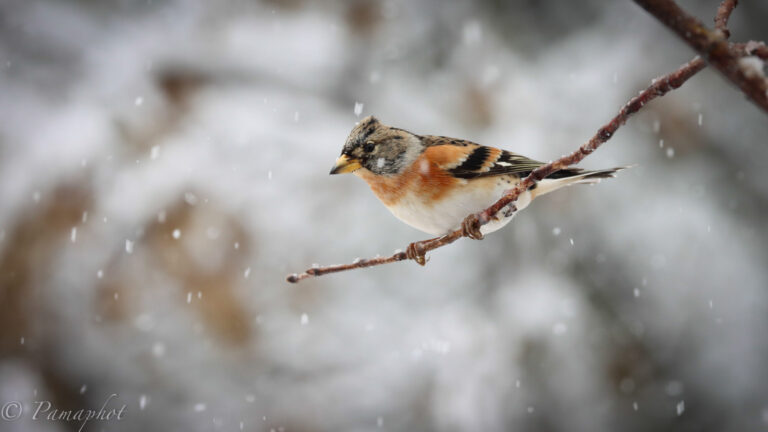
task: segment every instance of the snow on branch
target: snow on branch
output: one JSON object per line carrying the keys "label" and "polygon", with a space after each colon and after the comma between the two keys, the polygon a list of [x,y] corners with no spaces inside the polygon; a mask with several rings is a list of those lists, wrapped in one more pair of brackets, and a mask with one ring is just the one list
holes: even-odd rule
{"label": "snow on branch", "polygon": [[732,45],[741,55],[746,56],[753,56],[757,57],[762,60],[768,60],[768,47],[764,42],[750,41],[746,43],[737,43]]}
{"label": "snow on branch", "polygon": [[[426,264],[426,253],[452,243],[463,237],[482,239],[479,227],[491,221],[498,212],[506,207],[515,212],[514,202],[520,194],[532,187],[536,182],[557,171],[579,162],[612,137],[621,126],[625,124],[628,118],[642,109],[647,103],[679,87],[695,74],[706,67],[707,63],[698,56],[673,72],[654,80],[651,85],[630,100],[608,123],[601,127],[593,137],[573,152],[546,164],[534,170],[490,207],[478,213],[470,215],[462,222],[462,227],[444,236],[411,243],[404,252],[397,252],[390,256],[356,260],[349,264],[313,267],[300,274],[292,274],[287,277],[288,282],[295,283],[308,278],[333,273],[409,260],[413,260],[422,265]],[[731,12],[736,5],[737,0],[724,0],[720,6],[715,19],[717,30],[711,31],[683,12],[674,2],[665,0],[634,0],[644,7],[664,22],[676,22],[678,15],[680,23],[674,23],[674,28],[681,27],[683,32],[690,31],[693,39],[707,47],[714,46],[726,53],[716,52],[713,60],[713,53],[704,49],[710,63],[726,65],[734,58],[750,55],[760,56],[760,52],[765,53],[765,44],[750,42],[746,44],[728,44],[725,40],[728,34],[726,26]],[[737,62],[727,67],[740,69]],[[752,87],[741,90],[749,95]],[[739,75],[742,80],[749,77]],[[768,102],[764,107],[768,112]]]}

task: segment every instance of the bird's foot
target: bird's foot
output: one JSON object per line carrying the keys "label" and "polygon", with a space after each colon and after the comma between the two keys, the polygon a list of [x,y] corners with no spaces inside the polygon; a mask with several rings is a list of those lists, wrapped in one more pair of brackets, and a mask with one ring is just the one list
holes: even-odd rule
{"label": "bird's foot", "polygon": [[480,229],[480,220],[477,214],[470,214],[462,223],[462,235],[470,238],[476,240],[482,240],[484,237]]}
{"label": "bird's foot", "polygon": [[416,261],[419,265],[424,266],[426,263],[426,257],[425,259],[426,250],[424,242],[420,241],[418,242],[414,242],[409,245],[406,250],[406,256],[410,259]]}

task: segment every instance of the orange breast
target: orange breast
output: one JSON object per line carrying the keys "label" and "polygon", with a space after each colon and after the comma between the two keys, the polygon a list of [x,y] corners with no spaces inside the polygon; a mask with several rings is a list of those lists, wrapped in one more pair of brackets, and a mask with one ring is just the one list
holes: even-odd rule
{"label": "orange breast", "polygon": [[376,175],[365,169],[360,169],[354,173],[366,181],[379,199],[387,206],[396,205],[406,194],[411,193],[421,198],[426,205],[440,200],[456,186],[464,181],[453,177],[428,158],[425,152],[407,169],[403,173],[396,175]]}

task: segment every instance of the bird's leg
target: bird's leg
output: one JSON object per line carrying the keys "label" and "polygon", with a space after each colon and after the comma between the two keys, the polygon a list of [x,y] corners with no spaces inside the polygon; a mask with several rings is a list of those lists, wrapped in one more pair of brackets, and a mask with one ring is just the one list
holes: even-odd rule
{"label": "bird's leg", "polygon": [[419,265],[424,266],[426,263],[425,253],[426,254],[425,242],[421,241],[417,242],[410,243],[406,250],[406,256],[410,259],[416,261]]}
{"label": "bird's leg", "polygon": [[480,220],[478,214],[471,214],[463,220],[461,227],[462,227],[462,235],[469,238],[477,240],[482,240],[484,236],[483,235],[480,230]]}

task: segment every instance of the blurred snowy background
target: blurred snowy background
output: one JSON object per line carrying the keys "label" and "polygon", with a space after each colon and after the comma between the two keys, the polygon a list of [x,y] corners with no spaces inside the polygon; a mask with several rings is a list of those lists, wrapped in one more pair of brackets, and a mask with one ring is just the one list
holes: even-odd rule
{"label": "blurred snowy background", "polygon": [[[694,57],[686,46],[631,2],[337,0],[183,1],[1,0],[0,5],[0,403],[49,399],[62,409],[98,408],[112,392],[128,407],[124,421],[88,425],[87,430],[412,431],[739,431],[768,429],[768,128],[767,118],[713,71],[705,70],[680,89],[651,104],[581,166],[591,168],[639,164],[616,179],[547,196],[517,216],[512,225],[480,242],[462,241],[433,253],[426,269],[407,262],[287,285],[283,278],[315,262],[326,264],[389,253],[425,236],[393,218],[359,178],[327,175],[351,127],[366,114],[414,132],[455,136],[549,160],[579,146],[651,80]],[[768,39],[768,3],[744,1],[735,11],[730,25],[735,40]],[[1,431],[75,431],[80,425],[24,419],[0,423]],[[710,24],[716,0],[682,3]]]}

